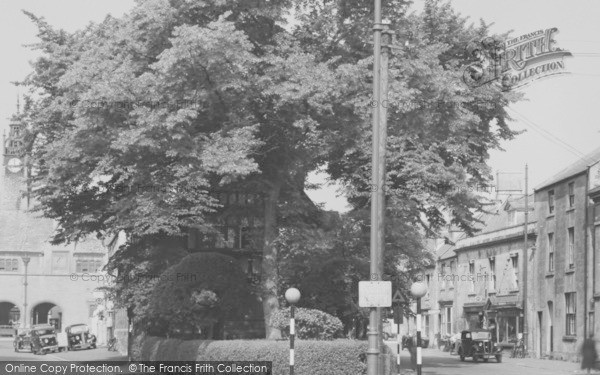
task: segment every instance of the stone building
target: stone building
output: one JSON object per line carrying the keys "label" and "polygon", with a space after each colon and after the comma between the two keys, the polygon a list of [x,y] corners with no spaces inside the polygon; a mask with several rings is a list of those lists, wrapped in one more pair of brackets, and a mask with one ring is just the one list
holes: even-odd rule
{"label": "stone building", "polygon": [[49,241],[56,227],[53,220],[43,218],[30,211],[34,203],[27,194],[26,175],[31,172],[23,150],[25,126],[16,115],[11,120],[9,133],[3,137],[2,166],[0,173],[0,326],[30,326],[36,324],[51,323],[61,330],[68,325],[79,323],[89,324],[101,343],[105,341],[107,331],[110,327],[109,318],[110,312],[103,294],[96,289],[104,283],[101,270],[107,260],[107,246],[97,239],[68,245],[51,245]]}
{"label": "stone building", "polygon": [[589,188],[594,176],[590,165],[596,164],[600,159],[599,148],[535,188],[535,193],[538,239],[536,249],[532,254],[532,276],[530,290],[535,291],[529,295],[528,304],[531,316],[529,343],[530,349],[536,356],[566,359],[574,359],[587,332],[594,332],[594,309],[597,301],[594,275],[597,273],[595,240],[596,228],[594,213],[594,205],[590,198],[597,200],[597,187]]}
{"label": "stone building", "polygon": [[[453,275],[459,285],[455,299],[457,332],[466,329],[474,330],[483,326],[491,329],[498,343],[510,346],[517,340],[517,335],[524,332],[523,292],[525,248],[524,229],[524,198],[510,198],[497,206],[495,212],[482,215],[482,230],[472,237],[464,236],[457,241],[454,251],[457,255],[458,272]],[[535,244],[535,223],[528,222],[527,248],[532,248]],[[532,197],[530,197],[531,209],[533,206]]]}

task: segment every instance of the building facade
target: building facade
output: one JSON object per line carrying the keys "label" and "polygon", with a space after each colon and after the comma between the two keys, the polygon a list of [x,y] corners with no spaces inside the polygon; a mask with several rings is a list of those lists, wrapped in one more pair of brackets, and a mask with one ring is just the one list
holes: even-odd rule
{"label": "building facade", "polygon": [[535,356],[563,359],[575,359],[583,340],[588,333],[594,332],[594,309],[596,301],[594,297],[594,276],[598,267],[594,265],[594,238],[596,231],[593,200],[595,193],[590,194],[590,166],[600,160],[600,149],[586,156],[542,184],[535,189],[538,238],[536,251],[532,253],[533,258],[531,288],[536,291],[530,295],[531,317],[529,347]]}
{"label": "building facade", "polygon": [[0,326],[27,327],[36,324],[51,323],[60,331],[70,324],[87,323],[98,337],[100,345],[106,340],[106,333],[110,325],[110,311],[103,293],[97,289],[104,285],[105,278],[101,270],[107,260],[107,247],[98,239],[67,245],[51,245],[49,241],[56,227],[53,220],[42,218],[29,210],[34,206],[27,193],[26,175],[30,172],[23,149],[25,126],[16,115],[11,121],[9,134],[3,137],[2,167],[0,174]]}

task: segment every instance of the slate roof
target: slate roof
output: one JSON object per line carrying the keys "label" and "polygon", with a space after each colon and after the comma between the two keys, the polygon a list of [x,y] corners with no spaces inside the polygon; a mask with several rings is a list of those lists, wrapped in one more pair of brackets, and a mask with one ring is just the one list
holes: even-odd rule
{"label": "slate roof", "polygon": [[586,171],[588,166],[592,165],[599,161],[600,161],[600,147],[587,154],[569,166],[545,181],[537,186],[534,190],[539,190]]}

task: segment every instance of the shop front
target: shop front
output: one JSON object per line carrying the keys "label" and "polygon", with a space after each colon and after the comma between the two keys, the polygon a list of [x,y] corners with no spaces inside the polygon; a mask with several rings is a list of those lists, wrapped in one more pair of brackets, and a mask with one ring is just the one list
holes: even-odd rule
{"label": "shop front", "polygon": [[493,330],[492,335],[496,342],[506,347],[512,347],[518,338],[518,334],[523,332],[523,311],[516,303],[500,304],[491,304],[488,300],[488,303],[468,303],[463,306],[463,310],[466,326],[469,330],[484,329]]}

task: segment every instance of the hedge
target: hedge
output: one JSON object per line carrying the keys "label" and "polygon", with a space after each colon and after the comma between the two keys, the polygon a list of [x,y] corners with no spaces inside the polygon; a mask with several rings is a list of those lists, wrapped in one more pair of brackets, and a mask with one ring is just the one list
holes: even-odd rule
{"label": "hedge", "polygon": [[[141,357],[134,360],[160,361],[273,361],[273,375],[289,375],[289,342],[285,340],[223,340],[219,341],[167,339],[152,337],[146,337],[141,344]],[[330,341],[296,340],[295,345],[295,374],[300,375],[357,375],[366,374],[366,361],[367,341],[362,341],[341,339]],[[394,356],[389,354],[389,350],[383,356],[387,362],[385,374],[389,374],[393,368]]]}
{"label": "hedge", "polygon": [[[331,340],[343,337],[343,326],[341,321],[336,317],[320,310],[303,308],[298,308],[295,313],[296,335],[297,339],[318,340]],[[280,309],[274,312],[271,317],[271,326],[281,330],[284,337],[289,337],[290,317],[290,308]]]}

